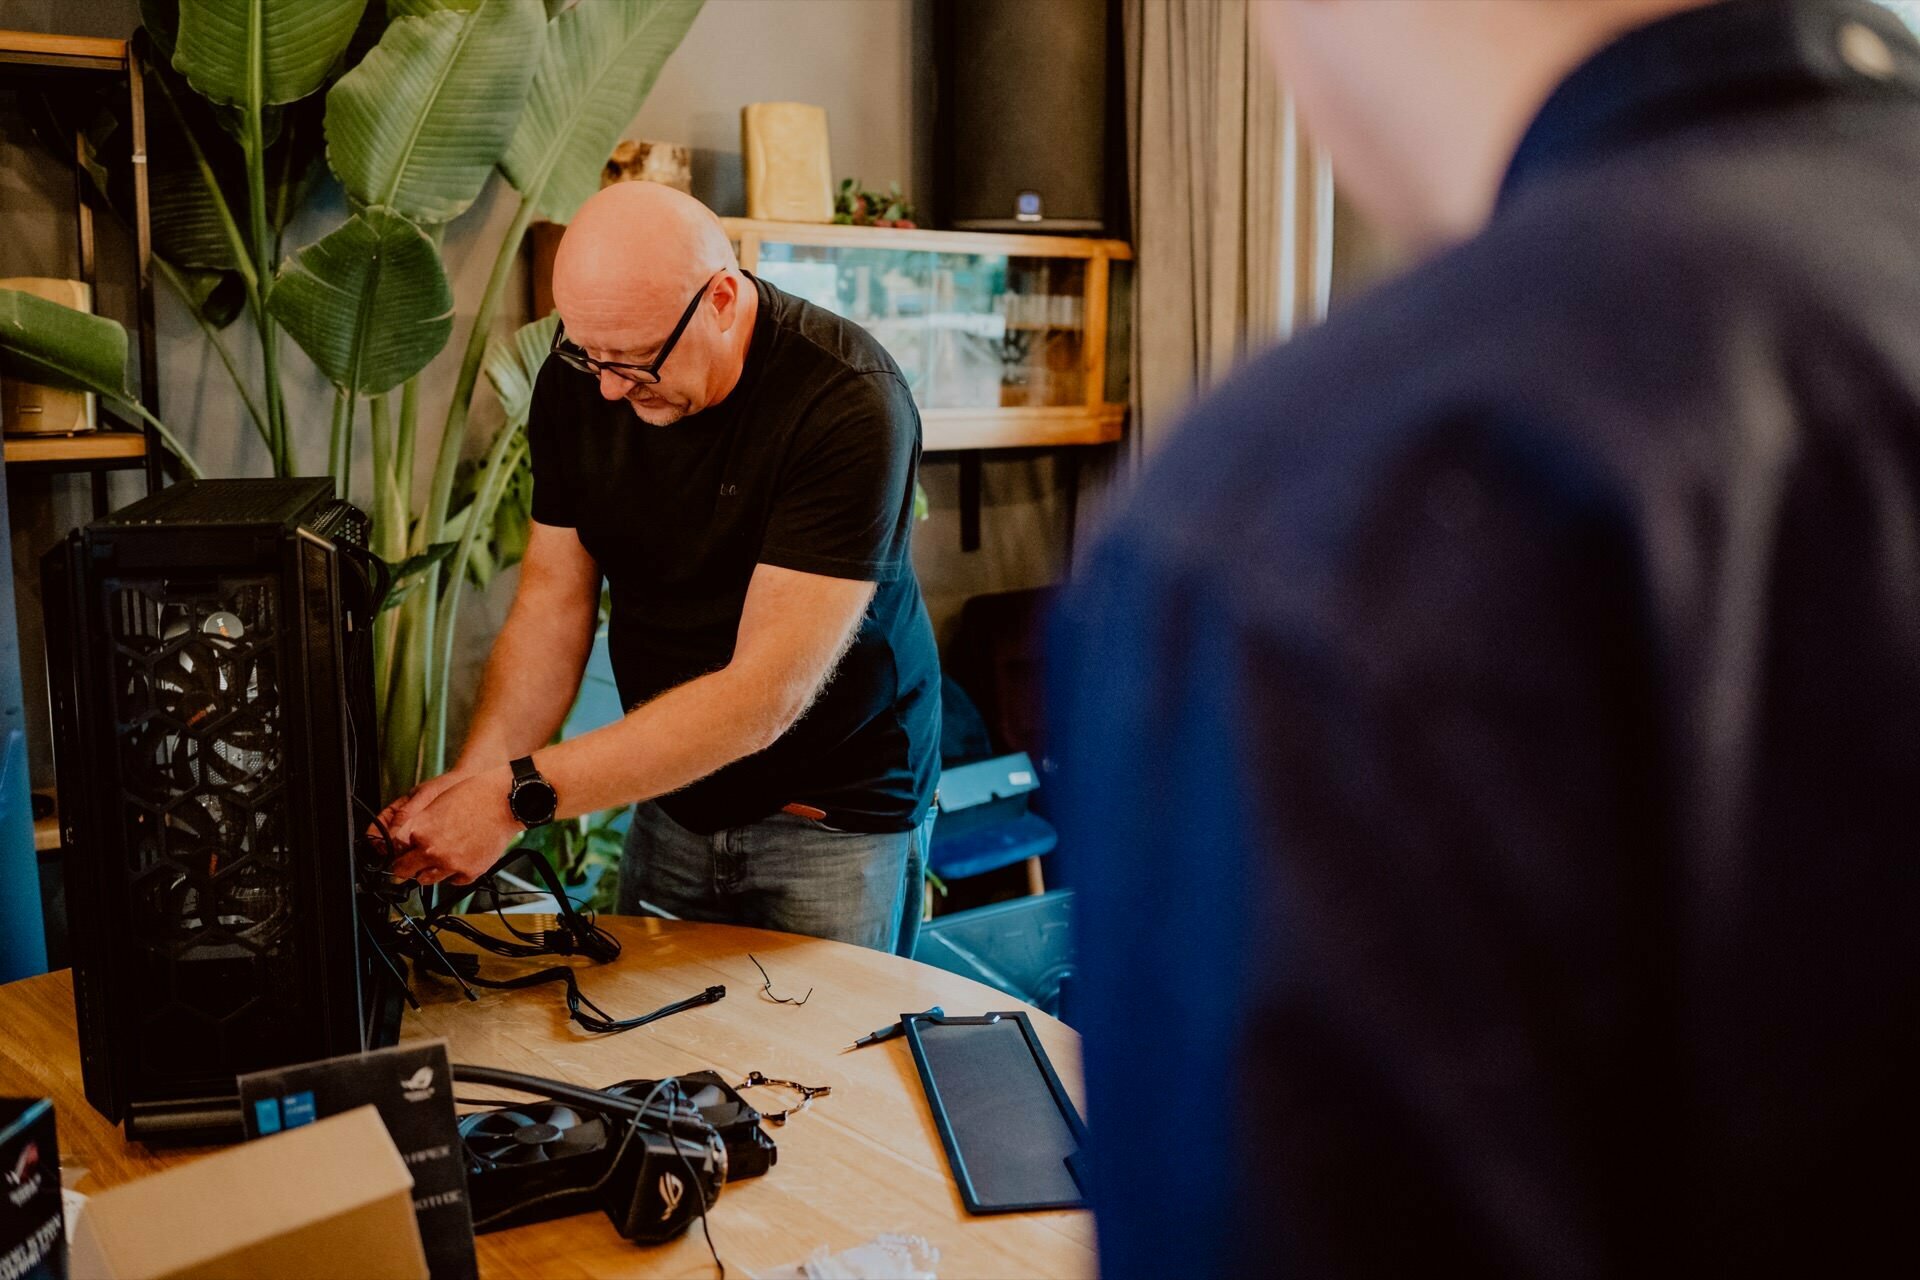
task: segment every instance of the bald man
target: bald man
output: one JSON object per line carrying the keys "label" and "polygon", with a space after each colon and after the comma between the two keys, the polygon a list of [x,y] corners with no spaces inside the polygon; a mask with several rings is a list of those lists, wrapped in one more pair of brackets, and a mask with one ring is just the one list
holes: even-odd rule
{"label": "bald man", "polygon": [[[489,659],[474,719],[456,767],[389,807],[398,875],[461,884],[484,871],[526,828],[637,802],[621,872],[621,910],[762,926],[910,953],[918,922],[937,762],[939,672],[934,640],[908,556],[921,426],[904,378],[885,350],[862,328],[743,272],[718,219],[692,198],[653,183],[621,183],[588,200],[569,227],[555,259],[553,289],[561,326],[535,386],[529,428],[534,479],[533,527],[514,604]],[[611,591],[610,655],[627,715],[613,725],[549,746],[573,701],[593,639],[603,579]]]}

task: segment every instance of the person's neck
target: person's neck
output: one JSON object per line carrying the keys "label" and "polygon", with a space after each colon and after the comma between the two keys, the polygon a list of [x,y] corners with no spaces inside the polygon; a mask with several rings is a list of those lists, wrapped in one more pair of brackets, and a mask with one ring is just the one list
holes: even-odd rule
{"label": "person's neck", "polygon": [[1499,22],[1459,26],[1445,51],[1423,43],[1416,58],[1427,67],[1418,120],[1392,134],[1397,145],[1391,161],[1401,167],[1418,215],[1409,237],[1430,246],[1463,239],[1477,232],[1488,220],[1507,168],[1524,133],[1554,90],[1582,63],[1625,32],[1711,0],[1612,0],[1608,3],[1541,5],[1538,13],[1526,5],[1503,7]]}

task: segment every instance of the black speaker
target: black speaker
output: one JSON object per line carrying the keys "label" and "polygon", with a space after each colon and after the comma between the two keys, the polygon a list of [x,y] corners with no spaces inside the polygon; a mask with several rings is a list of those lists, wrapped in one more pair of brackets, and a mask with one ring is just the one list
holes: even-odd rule
{"label": "black speaker", "polygon": [[936,211],[943,225],[963,229],[1121,234],[1119,211],[1124,207],[1119,108],[1119,22],[1109,0],[935,0],[933,23],[936,74],[934,116]]}
{"label": "black speaker", "polygon": [[378,797],[371,626],[382,569],[363,551],[369,524],[323,480],[210,480],[176,485],[73,533],[42,560],[48,662],[83,1083],[89,1101],[139,1141],[215,1140],[240,1137],[236,1074],[390,1044],[398,1030],[399,990],[365,941],[360,912],[385,913],[360,893],[357,833]]}

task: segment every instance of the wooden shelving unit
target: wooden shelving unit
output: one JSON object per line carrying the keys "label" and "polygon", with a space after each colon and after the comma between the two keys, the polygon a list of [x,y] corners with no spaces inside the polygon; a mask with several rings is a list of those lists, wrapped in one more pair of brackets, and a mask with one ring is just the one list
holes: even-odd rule
{"label": "wooden shelving unit", "polygon": [[[15,91],[48,91],[66,84],[117,80],[124,83],[128,97],[134,202],[135,294],[141,401],[151,413],[158,413],[158,366],[146,153],[146,122],[142,70],[124,40],[0,30],[0,84]],[[116,470],[145,469],[149,491],[159,487],[164,453],[150,431],[116,419],[102,406],[100,415],[105,421],[131,429],[65,437],[7,437],[4,446],[5,464],[50,471],[91,472],[95,514],[105,515],[108,505],[106,473]],[[80,272],[98,298],[94,221],[84,168],[76,163],[74,205]],[[75,139],[76,160],[81,152],[81,140]]]}
{"label": "wooden shelving unit", "polygon": [[149,454],[145,434],[115,431],[101,431],[73,436],[9,436],[4,441],[4,462],[10,466],[47,466],[70,470],[100,468],[113,469],[142,465]]}
{"label": "wooden shelving unit", "polygon": [[[140,399],[150,413],[158,413],[158,366],[146,153],[146,118],[141,67],[124,40],[52,35],[0,30],[0,88],[17,94],[106,87],[112,93],[124,88],[128,106],[129,154],[118,158],[132,161],[135,334],[140,363]],[[4,439],[4,463],[8,474],[78,473],[90,476],[95,515],[105,515],[109,507],[108,472],[144,469],[149,492],[161,485],[163,452],[150,430],[118,418],[101,405],[97,411],[102,430],[69,436],[12,436]],[[75,163],[73,205],[80,275],[99,299],[93,205],[85,168]],[[34,820],[34,847],[42,862],[61,848],[62,834],[57,814]],[[84,150],[76,137],[74,157],[77,162]]]}

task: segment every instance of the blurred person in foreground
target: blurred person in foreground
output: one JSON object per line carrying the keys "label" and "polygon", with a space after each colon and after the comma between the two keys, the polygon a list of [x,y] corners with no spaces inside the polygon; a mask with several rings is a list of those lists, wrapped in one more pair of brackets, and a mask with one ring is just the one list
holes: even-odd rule
{"label": "blurred person in foreground", "polygon": [[1095,1197],[1106,1274],[1653,1274],[1864,1271],[1867,1260],[1908,1256],[1920,1050],[1920,49],[1895,17],[1869,3],[1298,0],[1264,7],[1269,48],[1354,203],[1425,250],[1423,264],[1242,371],[1183,424],[1090,555],[1058,623],[1053,662],[1067,853],[1079,893]]}

